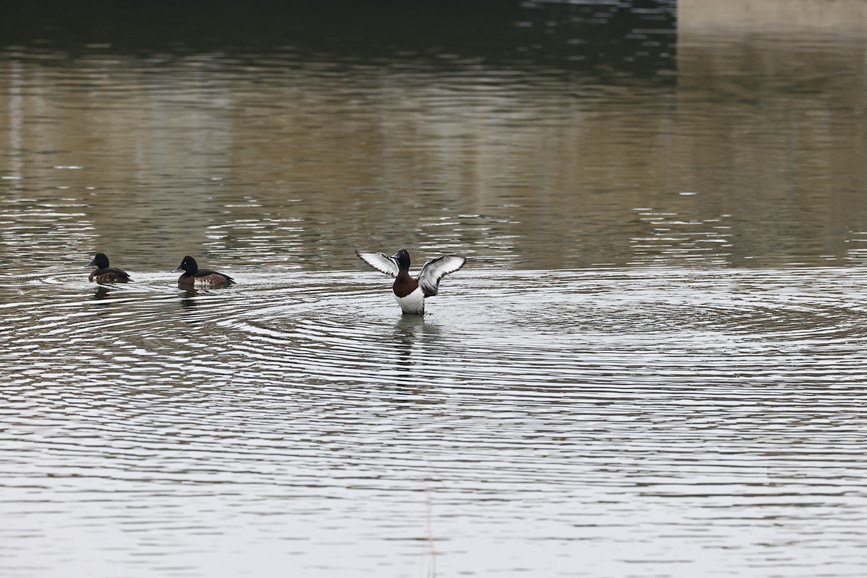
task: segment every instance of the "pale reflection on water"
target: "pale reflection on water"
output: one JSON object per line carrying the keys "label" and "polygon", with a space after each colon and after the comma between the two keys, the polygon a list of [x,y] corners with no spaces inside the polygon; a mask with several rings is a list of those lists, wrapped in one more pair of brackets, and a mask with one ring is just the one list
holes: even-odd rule
{"label": "pale reflection on water", "polygon": [[[634,11],[618,4],[526,4],[493,11],[449,3],[417,4],[424,23],[411,28],[398,4],[355,3],[324,14],[305,3],[258,13],[220,5],[209,12],[105,12],[95,3],[38,14],[25,7],[0,23],[0,264],[0,576],[454,576],[684,576],[711,575],[860,576],[867,560],[862,367],[865,212],[864,38],[849,28],[843,38],[817,30],[795,35],[692,28],[677,35],[672,4]],[[416,264],[447,251],[467,254],[468,266],[446,279],[423,319],[401,317],[385,279],[354,258],[353,248],[390,251],[409,247]],[[224,290],[181,292],[170,272],[185,253],[238,279]],[[135,279],[117,288],[89,285],[86,264],[98,249]]]}

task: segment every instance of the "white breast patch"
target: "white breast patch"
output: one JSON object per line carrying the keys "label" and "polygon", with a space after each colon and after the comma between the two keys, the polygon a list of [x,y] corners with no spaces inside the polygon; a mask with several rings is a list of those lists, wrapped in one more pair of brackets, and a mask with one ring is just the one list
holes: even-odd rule
{"label": "white breast patch", "polygon": [[395,299],[402,309],[403,313],[408,314],[420,315],[424,314],[424,294],[420,286],[410,294],[404,297],[397,297],[395,294]]}

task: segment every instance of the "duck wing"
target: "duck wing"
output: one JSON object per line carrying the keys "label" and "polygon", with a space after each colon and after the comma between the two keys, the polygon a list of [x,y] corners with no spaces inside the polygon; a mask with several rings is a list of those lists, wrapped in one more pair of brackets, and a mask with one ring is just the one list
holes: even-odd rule
{"label": "duck wing", "polygon": [[426,297],[436,296],[438,292],[438,285],[442,277],[458,270],[463,267],[466,262],[466,257],[455,255],[445,255],[429,261],[424,264],[418,276],[418,281]]}
{"label": "duck wing", "polygon": [[364,252],[356,250],[356,255],[366,263],[375,269],[394,278],[398,273],[400,269],[396,260],[380,252]]}

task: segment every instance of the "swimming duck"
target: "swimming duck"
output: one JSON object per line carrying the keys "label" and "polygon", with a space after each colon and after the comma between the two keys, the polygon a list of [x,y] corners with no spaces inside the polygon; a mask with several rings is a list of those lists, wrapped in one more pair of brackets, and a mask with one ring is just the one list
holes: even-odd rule
{"label": "swimming duck", "polygon": [[393,288],[394,295],[404,314],[424,315],[425,298],[437,295],[439,282],[443,276],[454,272],[463,267],[466,262],[466,258],[458,255],[444,255],[426,262],[422,267],[417,277],[413,278],[409,273],[411,261],[409,253],[406,249],[401,249],[391,257],[379,252],[364,252],[356,250],[356,255],[366,263],[375,269],[390,276],[395,277]]}
{"label": "swimming duck", "polygon": [[236,283],[230,276],[212,270],[204,269],[199,269],[196,260],[190,256],[184,256],[181,262],[177,268],[172,271],[175,272],[183,270],[185,272],[178,278],[178,285],[181,287],[190,288],[199,285],[205,285],[213,287],[224,287]]}
{"label": "swimming duck", "polygon": [[92,282],[102,283],[127,282],[131,280],[128,273],[120,269],[110,267],[108,258],[105,254],[100,252],[95,254],[94,258],[88,264],[88,266],[94,266],[98,268],[91,272],[88,279]]}

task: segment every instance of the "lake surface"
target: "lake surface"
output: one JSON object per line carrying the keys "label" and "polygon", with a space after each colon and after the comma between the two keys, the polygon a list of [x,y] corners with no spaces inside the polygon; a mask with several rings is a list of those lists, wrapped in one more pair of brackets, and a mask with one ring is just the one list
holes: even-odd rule
{"label": "lake surface", "polygon": [[[193,4],[179,12],[98,2],[27,4],[0,20],[0,577],[538,576],[862,576],[867,568],[867,501],[864,267],[867,263],[866,29],[822,27],[834,14],[796,32],[700,19],[694,1],[674,3],[517,4],[440,2],[392,3]],[[423,318],[403,317],[390,294],[390,281],[355,258],[354,248],[391,252],[408,247],[416,269],[440,253],[464,253],[468,265],[445,279]],[[185,253],[237,279],[227,289],[181,291],[172,272]],[[102,250],[135,281],[118,287],[89,284],[86,262]]]}

